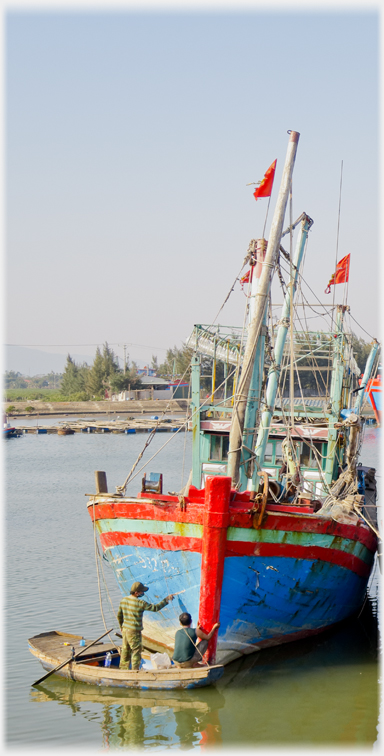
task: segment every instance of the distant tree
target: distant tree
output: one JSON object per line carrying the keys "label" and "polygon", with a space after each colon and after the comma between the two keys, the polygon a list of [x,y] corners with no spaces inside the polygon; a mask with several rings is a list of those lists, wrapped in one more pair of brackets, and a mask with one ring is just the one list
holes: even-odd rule
{"label": "distant tree", "polygon": [[4,388],[27,388],[28,384],[25,380],[21,373],[13,371],[6,371],[4,377]]}
{"label": "distant tree", "polygon": [[129,387],[133,390],[139,389],[142,387],[142,383],[139,377],[133,370],[127,369],[125,375],[122,371],[118,373],[114,373],[110,380],[111,389],[114,393],[118,393],[129,389]]}
{"label": "distant tree", "polygon": [[355,359],[362,374],[365,368],[366,362],[370,352],[371,348],[371,343],[367,342],[362,338],[359,338],[354,334],[352,333],[351,343]]}
{"label": "distant tree", "polygon": [[87,369],[87,366],[78,366],[68,353],[66,364],[60,389],[61,393],[66,396],[85,391],[85,377]]}
{"label": "distant tree", "polygon": [[173,349],[168,349],[166,355],[165,361],[161,363],[158,369],[158,374],[165,378],[172,379],[173,377],[180,378],[183,376],[188,381],[191,358],[193,351],[192,349],[183,344],[179,350],[175,345]]}
{"label": "distant tree", "polygon": [[102,351],[97,347],[93,364],[85,376],[85,387],[90,396],[103,396],[106,389],[110,393],[117,393],[121,391],[126,390],[131,386],[132,389],[141,388],[141,382],[137,374],[138,373],[134,362],[131,367],[129,361],[129,355],[126,362],[126,370],[125,374],[118,364],[118,360],[113,350],[105,343]]}
{"label": "distant tree", "polygon": [[120,370],[118,360],[113,350],[109,347],[107,341],[103,346],[102,360],[104,376],[104,380],[108,378]]}
{"label": "distant tree", "polygon": [[95,356],[92,367],[90,369],[87,375],[86,382],[86,388],[89,392],[91,396],[99,395],[104,392],[104,362],[99,347],[97,347]]}
{"label": "distant tree", "polygon": [[157,356],[153,355],[152,354],[151,368],[157,373],[159,369],[158,359]]}
{"label": "distant tree", "polygon": [[133,380],[140,380],[139,376],[138,375],[138,366],[136,362],[134,361],[133,360],[129,367]]}
{"label": "distant tree", "polygon": [[126,361],[126,369],[125,373],[120,369],[112,374],[110,381],[111,390],[115,393],[130,389],[134,390],[142,388],[142,383],[138,374],[137,366],[135,362],[130,363],[129,356],[128,354]]}

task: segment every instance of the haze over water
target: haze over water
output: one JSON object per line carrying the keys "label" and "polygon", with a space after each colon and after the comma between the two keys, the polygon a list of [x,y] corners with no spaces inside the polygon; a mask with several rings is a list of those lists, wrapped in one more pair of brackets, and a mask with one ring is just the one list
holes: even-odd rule
{"label": "haze over water", "polygon": [[[44,673],[41,666],[28,650],[27,639],[43,631],[60,630],[95,638],[103,632],[94,554],[93,532],[84,494],[94,492],[94,470],[106,470],[109,490],[122,483],[147,438],[143,435],[99,435],[78,433],[73,436],[27,435],[5,442],[6,504],[4,509],[6,558],[6,652],[7,674],[5,694],[7,744],[17,748],[89,747],[101,753],[109,748],[184,749],[210,746],[243,747],[365,747],[371,749],[377,738],[378,705],[377,612],[379,569],[370,578],[370,598],[361,617],[311,639],[266,650],[229,664],[217,686],[198,691],[146,692],[98,688],[52,676],[36,690],[30,684]],[[146,469],[164,472],[164,491],[180,490],[182,466],[186,482],[191,464],[191,434],[179,433]],[[366,427],[361,463],[379,468],[379,429]],[[121,597],[113,576],[106,566],[105,575],[115,612]],[[145,455],[146,460],[169,439],[169,434],[158,434]],[[104,591],[103,606],[107,627],[118,627]],[[140,488],[142,473],[131,484],[127,493],[135,494]]]}

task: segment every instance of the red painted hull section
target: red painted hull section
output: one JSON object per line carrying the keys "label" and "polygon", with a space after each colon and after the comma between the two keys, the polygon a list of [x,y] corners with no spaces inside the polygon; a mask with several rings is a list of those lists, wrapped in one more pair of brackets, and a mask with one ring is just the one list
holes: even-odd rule
{"label": "red painted hull section", "polygon": [[[279,515],[276,511],[276,507],[267,505],[267,517],[262,526],[262,530],[277,530],[291,532],[307,532],[337,536],[360,542],[372,551],[376,551],[377,539],[373,532],[363,526],[363,524],[353,525],[342,524],[321,518],[306,517],[302,514],[287,515]],[[148,503],[109,502],[98,504],[94,507],[96,520],[115,519],[168,521],[203,525],[204,505],[193,503],[186,498],[186,512],[182,510],[172,502],[166,507],[162,507]],[[244,507],[235,509],[232,502],[228,523],[228,527],[252,528],[252,516],[249,512],[250,505],[248,501],[248,511],[244,511]],[[94,516],[92,504],[88,508],[92,521]]]}
{"label": "red painted hull section", "polygon": [[[337,564],[350,570],[363,577],[368,577],[371,567],[362,560],[355,556],[338,549],[323,548],[315,546],[304,546],[289,544],[239,541],[226,541],[225,548],[225,557],[242,556],[253,556],[284,557],[296,559],[312,559]],[[103,549],[114,546],[123,545],[139,546],[167,551],[179,551],[202,552],[203,539],[156,534],[109,532],[100,534],[100,539]],[[210,549],[215,549],[214,544],[210,544]],[[216,551],[210,550],[211,556]]]}
{"label": "red painted hull section", "polygon": [[[308,513],[309,507],[268,504],[261,527],[257,529],[258,514],[248,492],[237,493],[229,488],[228,477],[208,477],[205,490],[190,489],[190,495],[180,503],[178,497],[142,494],[136,499],[109,498],[89,503],[89,514],[101,524],[100,541],[113,568],[123,593],[129,591],[131,580],[139,579],[156,586],[156,594],[178,592],[196,621],[198,617],[203,630],[208,633],[217,620],[221,623],[218,635],[214,634],[207,651],[213,659],[218,636],[218,660],[226,663],[241,654],[312,635],[349,616],[361,607],[377,544],[376,536],[364,523],[343,524]],[[174,612],[163,618],[150,619],[150,637],[157,641],[163,637],[177,629],[177,619]]]}

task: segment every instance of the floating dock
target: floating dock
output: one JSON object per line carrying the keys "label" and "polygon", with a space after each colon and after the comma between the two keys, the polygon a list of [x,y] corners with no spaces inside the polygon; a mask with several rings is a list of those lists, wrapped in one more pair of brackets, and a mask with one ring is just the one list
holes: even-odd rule
{"label": "floating dock", "polygon": [[91,421],[87,420],[72,420],[60,421],[55,425],[45,425],[43,424],[23,426],[18,426],[17,430],[19,434],[49,434],[72,435],[75,433],[113,433],[123,434],[148,433],[156,428],[157,432],[176,432],[184,427],[185,420],[165,419],[160,422],[156,427],[159,417],[155,416],[150,418],[142,418],[135,420],[126,420],[122,419],[116,420]]}

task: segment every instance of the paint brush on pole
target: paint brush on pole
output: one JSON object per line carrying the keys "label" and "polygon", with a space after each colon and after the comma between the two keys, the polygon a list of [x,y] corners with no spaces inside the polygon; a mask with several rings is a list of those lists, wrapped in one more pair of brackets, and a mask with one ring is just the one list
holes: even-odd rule
{"label": "paint brush on pole", "polygon": [[[185,592],[186,589],[184,589],[178,592],[176,592],[170,595],[174,596],[179,595]],[[122,638],[122,634],[118,631],[114,633],[117,637]]]}

